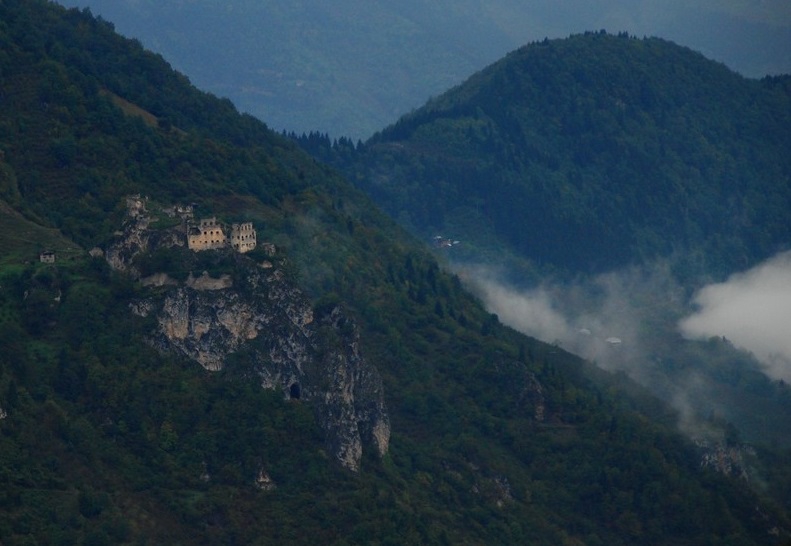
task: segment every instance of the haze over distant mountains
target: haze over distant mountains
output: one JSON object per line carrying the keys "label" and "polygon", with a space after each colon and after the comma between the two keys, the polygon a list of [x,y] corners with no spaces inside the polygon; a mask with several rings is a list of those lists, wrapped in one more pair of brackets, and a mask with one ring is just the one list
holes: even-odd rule
{"label": "haze over distant mountains", "polygon": [[316,130],[338,136],[364,138],[508,52],[530,41],[599,29],[665,38],[699,51],[750,78],[791,72],[791,5],[783,0],[752,2],[697,0],[691,2],[650,0],[630,1],[616,0],[551,2],[547,0],[486,2],[481,0],[381,3],[365,3],[343,0],[329,4],[312,0],[293,2],[231,0],[220,3],[203,0],[188,2],[156,2],[152,0],[60,0],[67,6],[87,7],[116,25],[118,30],[160,53],[177,69],[186,73],[197,86],[232,100],[242,110],[261,118],[274,129],[301,132]]}
{"label": "haze over distant mountains", "polygon": [[[660,276],[604,276],[576,321],[574,336],[605,347],[596,363],[607,370],[642,349],[646,382],[670,394],[677,383],[696,405],[672,410],[620,374],[610,374],[562,349],[516,333],[464,289],[464,278],[450,276],[418,240],[408,236],[338,174],[233,106],[190,87],[186,78],[85,12],[62,9],[47,0],[0,0],[0,501],[0,543],[115,544],[529,544],[533,545],[786,544],[791,537],[791,387],[769,379],[722,338],[693,343],[668,334],[649,347],[603,319],[613,316],[637,331],[634,311],[668,312],[672,291],[634,290]],[[740,234],[718,230],[723,212],[768,240],[788,229],[791,76],[749,81],[689,50],[666,42],[596,32],[531,44],[410,115],[362,147],[338,137],[333,153],[381,159],[380,151],[403,149],[410,163],[392,162],[392,180],[424,161],[460,157],[474,166],[494,158],[488,187],[518,198],[521,181],[550,198],[527,200],[524,212],[573,224],[588,203],[623,201],[618,231],[639,228],[634,251],[656,248],[656,218],[674,195],[684,208],[681,225],[697,242],[710,233],[727,236],[730,249]],[[184,247],[190,223],[171,215],[185,209],[226,222],[253,221],[260,245],[242,256],[228,248],[196,252]],[[433,178],[443,197],[464,176]],[[470,202],[477,219],[504,199]],[[603,192],[600,173],[613,166],[615,192]],[[712,379],[716,399],[700,395]],[[543,249],[550,259],[554,243],[547,237]],[[316,133],[299,140],[330,142]]]}

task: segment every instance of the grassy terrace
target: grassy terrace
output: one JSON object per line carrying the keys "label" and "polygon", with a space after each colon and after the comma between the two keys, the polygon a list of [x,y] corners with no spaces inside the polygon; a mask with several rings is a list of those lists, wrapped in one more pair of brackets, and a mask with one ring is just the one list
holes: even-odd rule
{"label": "grassy terrace", "polygon": [[79,246],[66,238],[57,230],[40,226],[31,221],[26,219],[0,200],[0,267],[16,263],[37,260],[40,252],[44,250],[51,250],[57,253],[59,259],[79,256],[83,251]]}

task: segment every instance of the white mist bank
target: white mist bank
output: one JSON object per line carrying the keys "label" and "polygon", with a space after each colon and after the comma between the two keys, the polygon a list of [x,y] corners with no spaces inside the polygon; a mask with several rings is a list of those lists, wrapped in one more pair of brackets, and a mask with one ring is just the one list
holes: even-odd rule
{"label": "white mist bank", "polygon": [[690,338],[725,337],[734,344],[750,352],[764,364],[767,375],[775,379],[791,380],[791,252],[785,252],[745,272],[733,275],[725,282],[706,286],[697,293],[693,301],[700,309],[679,324],[682,334]]}
{"label": "white mist bank", "polygon": [[478,289],[487,309],[497,314],[501,322],[519,331],[546,342],[567,342],[572,335],[573,329],[563,314],[553,306],[548,292],[538,289],[527,292],[520,292],[486,277],[482,270],[478,270],[472,278],[473,282]]}
{"label": "white mist bank", "polygon": [[[523,290],[503,281],[508,276],[493,267],[460,266],[456,269],[490,312],[497,314],[501,322],[521,332],[574,353],[609,371],[622,371],[678,410],[678,427],[692,437],[710,438],[722,434],[722,429],[708,425],[705,415],[719,415],[744,425],[751,409],[735,403],[740,397],[737,385],[729,384],[718,372],[717,366],[746,366],[753,371],[762,370],[769,379],[791,381],[791,251],[780,255],[746,272],[734,275],[725,282],[707,286],[700,290],[691,303],[674,277],[670,261],[658,261],[639,268],[630,268],[571,283],[548,282]],[[737,350],[732,352],[733,362],[720,351],[724,344],[685,343],[679,335],[692,339],[727,338],[731,344],[752,354],[754,359]],[[690,303],[697,305],[696,312],[690,311]]]}
{"label": "white mist bank", "polygon": [[[651,333],[647,323],[663,313],[657,306],[669,306],[671,315],[686,307],[667,264],[653,264],[646,267],[613,272],[573,284],[548,283],[528,290],[521,290],[502,282],[496,270],[484,267],[464,266],[464,276],[491,312],[496,313],[502,322],[526,334],[550,343],[556,343],[568,350],[597,363],[605,369],[622,368],[639,381],[648,356],[641,346]],[[784,252],[745,272],[732,275],[727,281],[706,286],[697,292],[692,302],[698,309],[678,323],[681,334],[690,339],[726,338],[734,345],[753,354],[770,378],[791,382],[791,252]],[[612,337],[622,341],[615,350]]]}
{"label": "white mist bank", "polygon": [[497,314],[501,322],[519,331],[548,343],[555,343],[572,352],[590,360],[594,360],[604,369],[624,369],[637,378],[641,375],[640,364],[644,359],[639,330],[645,321],[645,310],[650,308],[643,296],[663,292],[673,299],[677,291],[676,285],[671,281],[668,268],[661,264],[651,268],[633,269],[601,275],[593,279],[571,284],[550,283],[527,290],[521,290],[502,282],[499,273],[491,268],[466,265],[463,275],[489,311]]}

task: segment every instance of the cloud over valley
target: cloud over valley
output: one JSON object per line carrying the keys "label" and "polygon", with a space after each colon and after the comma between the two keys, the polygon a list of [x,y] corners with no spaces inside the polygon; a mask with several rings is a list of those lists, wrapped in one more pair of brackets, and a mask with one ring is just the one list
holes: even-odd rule
{"label": "cloud over valley", "polygon": [[703,338],[722,335],[736,345],[753,353],[766,367],[766,373],[776,379],[791,380],[791,251],[781,254],[746,272],[733,275],[727,281],[706,286],[697,293],[694,300],[699,309],[680,323],[681,331],[690,338]]}

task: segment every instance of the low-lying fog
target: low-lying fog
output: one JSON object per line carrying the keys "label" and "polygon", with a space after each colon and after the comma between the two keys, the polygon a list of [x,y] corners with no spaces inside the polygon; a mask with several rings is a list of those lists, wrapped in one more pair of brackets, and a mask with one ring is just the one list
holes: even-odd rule
{"label": "low-lying fog", "polygon": [[[704,286],[690,297],[675,280],[670,263],[664,262],[609,273],[574,283],[549,282],[529,289],[519,289],[502,281],[504,271],[466,264],[461,268],[465,279],[486,305],[504,324],[549,343],[554,343],[609,370],[622,370],[676,407],[683,421],[693,422],[710,413],[739,421],[732,403],[742,398],[743,379],[723,381],[721,375],[733,377],[732,368],[720,370],[718,366],[750,367],[744,377],[755,377],[758,368],[771,380],[791,381],[791,252],[785,252],[747,271],[733,275],[724,282]],[[686,343],[683,339],[707,341],[715,337],[719,345]]]}
{"label": "low-lying fog", "polygon": [[680,322],[680,327],[685,336],[696,338],[723,336],[736,345],[750,351],[764,364],[766,374],[773,378],[791,382],[791,252],[785,252],[745,272],[732,275],[727,281],[707,286],[700,290],[693,299],[698,310]]}
{"label": "low-lying fog", "polygon": [[494,268],[464,266],[465,277],[473,286],[490,311],[497,314],[502,322],[522,332],[547,342],[557,344],[588,359],[598,361],[604,367],[608,367],[607,350],[616,349],[641,355],[645,338],[652,336],[652,327],[661,328],[662,322],[679,315],[678,330],[686,337],[692,339],[725,338],[738,347],[750,352],[763,363],[765,373],[775,379],[791,380],[791,252],[784,252],[745,272],[734,274],[725,282],[708,285],[697,291],[690,302],[685,301],[682,289],[673,278],[668,263],[655,263],[649,267],[635,268],[609,273],[572,284],[549,283],[527,290],[520,290],[502,282],[503,276]]}

